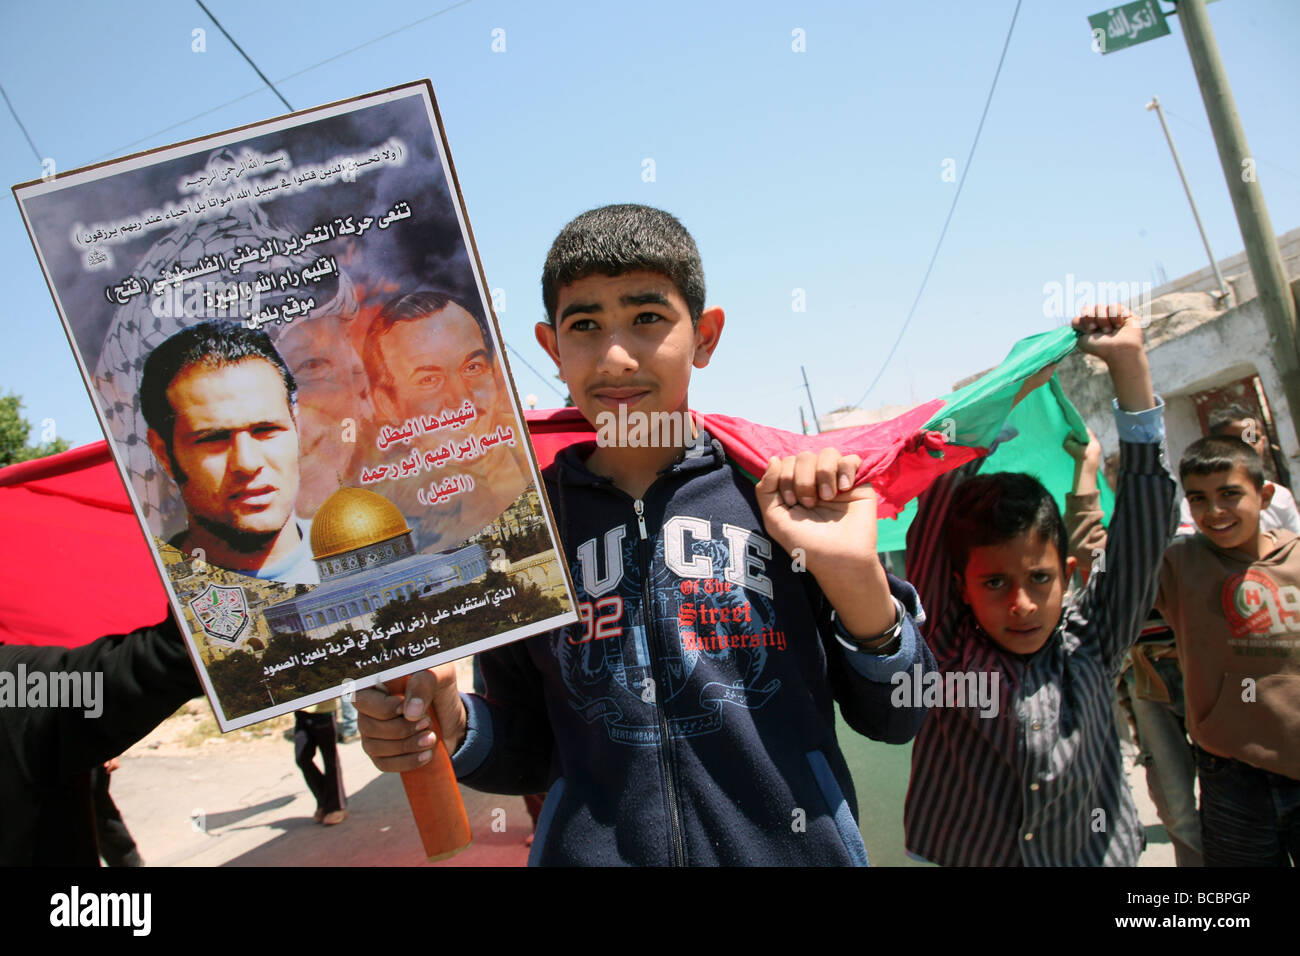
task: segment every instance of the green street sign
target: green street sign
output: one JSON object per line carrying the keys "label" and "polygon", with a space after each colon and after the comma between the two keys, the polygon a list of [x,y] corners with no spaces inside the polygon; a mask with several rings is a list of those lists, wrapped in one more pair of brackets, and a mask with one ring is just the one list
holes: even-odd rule
{"label": "green street sign", "polygon": [[1094,51],[1104,55],[1171,33],[1164,14],[1155,0],[1137,0],[1088,17],[1092,33]]}

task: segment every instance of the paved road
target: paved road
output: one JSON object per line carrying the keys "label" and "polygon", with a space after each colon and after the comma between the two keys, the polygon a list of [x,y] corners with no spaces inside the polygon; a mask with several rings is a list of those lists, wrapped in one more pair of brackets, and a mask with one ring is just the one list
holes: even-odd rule
{"label": "paved road", "polygon": [[[126,755],[112,778],[112,794],[148,865],[176,866],[275,865],[426,865],[399,776],[379,773],[355,741],[340,748],[350,818],[333,828],[318,825],[311,819],[316,806],[294,761],[292,743],[282,740],[282,746],[258,745],[241,753],[226,745],[207,753],[199,747],[194,756]],[[487,866],[524,866],[529,851],[524,842],[532,827],[521,798],[489,796],[462,789],[475,839],[470,848],[448,863]],[[493,821],[504,821],[504,832],[494,832]]]}
{"label": "paved road", "polygon": [[[112,781],[112,793],[149,866],[292,865],[426,865],[399,776],[377,772],[356,741],[340,748],[351,818],[336,827],[323,827],[312,822],[315,805],[294,762],[292,742],[278,738],[245,746],[222,743],[193,749],[187,756],[161,756],[135,750],[124,758]],[[902,811],[910,759],[910,747],[892,747],[863,739],[842,726],[839,734],[857,784],[863,833],[873,865],[917,865],[903,853]],[[484,795],[462,788],[474,836],[472,847],[453,859],[436,865],[519,866],[526,864],[531,823],[521,798]],[[1141,817],[1148,829],[1148,848],[1141,861],[1142,866],[1173,866],[1173,851],[1148,799],[1142,769],[1129,774]]]}

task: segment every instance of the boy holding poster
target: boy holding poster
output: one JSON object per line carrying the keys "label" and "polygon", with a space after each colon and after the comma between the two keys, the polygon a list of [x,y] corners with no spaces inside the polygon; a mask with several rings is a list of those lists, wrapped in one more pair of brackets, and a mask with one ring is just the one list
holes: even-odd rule
{"label": "boy holding poster", "polygon": [[486,694],[460,695],[452,667],[413,675],[402,699],[375,688],[356,695],[365,750],[383,771],[411,770],[431,758],[430,701],[461,782],[489,792],[524,794],[548,790],[529,862],[541,864],[866,864],[852,781],[835,737],[833,702],[856,731],[898,744],[914,737],[925,710],[891,707],[892,675],[934,663],[915,626],[921,611],[912,587],[886,573],[876,552],[876,501],[870,488],[850,488],[860,460],[833,450],[772,459],[756,488],[730,465],[721,446],[690,419],[687,394],[692,369],[708,365],[725,323],[721,308],[704,309],[704,277],[695,243],[675,217],[629,204],[592,210],[565,226],[550,251],[542,279],[548,320],[535,331],[588,422],[620,417],[681,422],[678,443],[629,441],[625,434],[566,449],[544,473],[578,591],[580,623],[480,654]]}

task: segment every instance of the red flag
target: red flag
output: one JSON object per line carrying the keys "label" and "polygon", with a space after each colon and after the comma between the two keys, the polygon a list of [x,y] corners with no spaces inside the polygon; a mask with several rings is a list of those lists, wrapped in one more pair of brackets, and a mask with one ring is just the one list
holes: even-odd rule
{"label": "red flag", "polygon": [[[982,454],[982,450],[956,445],[945,446],[943,435],[923,428],[943,406],[943,399],[934,399],[888,421],[812,435],[801,435],[728,416],[691,412],[700,426],[720,441],[726,454],[755,482],[767,468],[768,458],[833,447],[846,454],[857,454],[863,458],[855,483],[870,482],[878,494],[878,518],[894,517],[908,501],[920,494],[935,477]],[[539,463],[544,468],[567,445],[595,440],[596,430],[576,408],[524,412]]]}
{"label": "red flag", "polygon": [[101,441],[60,454],[0,469],[0,528],[4,544],[0,559],[0,642],[78,647],[107,634],[124,633],[159,622],[167,615],[167,599],[149,549],[105,442]]}

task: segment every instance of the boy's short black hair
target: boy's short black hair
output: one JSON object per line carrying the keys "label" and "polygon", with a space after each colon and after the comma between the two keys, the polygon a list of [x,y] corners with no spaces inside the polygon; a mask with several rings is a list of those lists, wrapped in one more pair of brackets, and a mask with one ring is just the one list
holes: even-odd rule
{"label": "boy's short black hair", "polygon": [[1239,404],[1229,404],[1210,413],[1207,421],[1209,436],[1219,436],[1231,425],[1249,420],[1257,420],[1254,414]]}
{"label": "boy's short black hair", "polygon": [[193,365],[216,369],[257,357],[268,362],[279,372],[285,387],[288,406],[294,408],[297,389],[293,375],[265,331],[250,329],[242,323],[216,320],[204,322],[182,329],[157,346],[146,358],[142,371],[139,395],[141,411],[149,428],[160,434],[170,453],[176,413],[166,395],[167,390],[182,370]]}
{"label": "boy's short black hair", "polygon": [[948,511],[946,542],[953,569],[964,575],[971,549],[1006,542],[1031,529],[1043,540],[1055,544],[1064,575],[1068,550],[1068,535],[1058,507],[1050,492],[1036,479],[1024,473],[1003,472],[976,476],[958,486]]}
{"label": "boy's short black hair", "polygon": [[1262,459],[1255,449],[1240,439],[1227,436],[1210,436],[1199,439],[1191,444],[1183,454],[1179,464],[1179,477],[1184,486],[1188,475],[1204,476],[1227,471],[1238,465],[1244,467],[1255,487],[1262,490],[1265,480]]}
{"label": "boy's short black hair", "polygon": [[697,323],[704,309],[705,283],[701,260],[694,239],[677,218],[661,210],[634,203],[600,207],[582,213],[566,225],[555,239],[546,259],[542,277],[542,290],[548,323],[555,325],[559,288],[594,274],[615,276],[635,271],[647,271],[660,274],[671,280],[686,301],[693,323]]}

